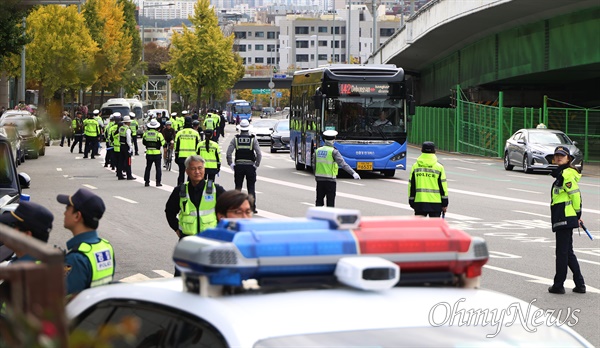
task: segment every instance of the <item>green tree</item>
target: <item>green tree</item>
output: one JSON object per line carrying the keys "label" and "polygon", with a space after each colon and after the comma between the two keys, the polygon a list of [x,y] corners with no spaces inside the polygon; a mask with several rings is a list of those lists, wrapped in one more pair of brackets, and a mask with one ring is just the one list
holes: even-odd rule
{"label": "green tree", "polygon": [[20,54],[23,46],[29,41],[28,37],[24,36],[24,29],[22,25],[23,18],[28,14],[20,5],[19,7],[20,0],[2,0],[0,3],[0,64],[2,64],[5,57],[9,56],[12,54]]}
{"label": "green tree", "polygon": [[98,49],[95,41],[91,38],[83,17],[74,5],[66,7],[57,5],[38,6],[27,18],[27,34],[33,39],[26,47],[27,52],[26,59],[28,70],[28,78],[38,82],[40,87],[40,104],[44,105],[44,90],[51,94],[61,89],[77,87],[81,82],[80,75],[86,65],[90,65]]}
{"label": "green tree", "polygon": [[232,49],[233,45],[233,34],[225,38],[218,25],[218,19],[208,0],[197,0],[194,15],[189,18],[193,26],[193,31],[184,25],[183,33],[173,35],[170,51],[171,58],[164,66],[168,73],[173,76],[172,85],[174,90],[185,95],[195,96],[196,103],[200,108],[203,97],[203,89],[207,95],[218,95],[234,84],[239,75],[239,66],[240,62],[235,59]]}

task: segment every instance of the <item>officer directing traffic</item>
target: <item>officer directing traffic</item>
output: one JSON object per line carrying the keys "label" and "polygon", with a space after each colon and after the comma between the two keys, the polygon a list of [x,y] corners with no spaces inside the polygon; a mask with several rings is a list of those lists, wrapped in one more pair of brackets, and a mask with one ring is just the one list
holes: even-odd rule
{"label": "officer directing traffic", "polygon": [[339,167],[340,167],[353,176],[354,179],[360,179],[360,176],[347,164],[338,150],[334,148],[334,140],[338,133],[336,130],[328,130],[322,133],[324,145],[315,150],[316,159],[315,174],[316,185],[316,199],[315,206],[319,207],[325,205],[324,201],[326,196],[328,207],[335,207],[336,188],[337,184],[336,179]]}
{"label": "officer directing traffic", "polygon": [[[246,181],[248,194],[252,196],[254,201],[253,212],[257,214],[255,189],[256,177],[256,171],[260,164],[262,156],[259,144],[254,135],[250,134],[250,125],[248,120],[245,119],[240,122],[240,134],[235,135],[230,143],[226,153],[226,158],[228,164],[234,172],[235,189],[241,191],[245,177]],[[235,163],[231,158],[235,149]]]}
{"label": "officer directing traffic", "polygon": [[548,289],[549,293],[565,294],[564,282],[567,276],[567,267],[572,271],[575,285],[572,291],[578,293],[586,293],[585,282],[577,258],[573,250],[573,229],[581,225],[582,205],[581,193],[578,185],[581,175],[571,163],[573,159],[567,146],[557,146],[554,152],[554,163],[559,166],[553,170],[552,175],[555,179],[552,185],[551,198],[551,214],[552,230],[555,234],[556,241],[555,260],[556,271],[552,285]]}
{"label": "officer directing traffic", "polygon": [[448,203],[448,190],[445,171],[443,165],[437,161],[435,146],[434,142],[424,142],[422,145],[422,154],[417,158],[417,162],[412,167],[408,186],[409,204],[414,211],[416,215],[434,217],[440,217],[442,213],[446,214]]}
{"label": "officer directing traffic", "polygon": [[144,178],[145,186],[149,186],[151,166],[154,164],[156,172],[156,186],[158,187],[162,186],[161,181],[162,174],[161,167],[161,149],[165,144],[165,140],[162,134],[158,130],[160,123],[153,118],[147,125],[148,130],[143,135],[142,141],[144,146],[146,146],[146,164]]}
{"label": "officer directing traffic", "polygon": [[91,191],[81,188],[73,196],[61,194],[57,196],[57,202],[67,205],[64,215],[64,227],[72,232],[73,238],[67,241],[67,253],[65,257],[65,271],[68,294],[77,293],[87,288],[94,287],[110,283],[113,279],[115,270],[115,261],[113,247],[108,241],[99,237],[97,230],[99,222],[105,211],[105,206],[102,199]]}

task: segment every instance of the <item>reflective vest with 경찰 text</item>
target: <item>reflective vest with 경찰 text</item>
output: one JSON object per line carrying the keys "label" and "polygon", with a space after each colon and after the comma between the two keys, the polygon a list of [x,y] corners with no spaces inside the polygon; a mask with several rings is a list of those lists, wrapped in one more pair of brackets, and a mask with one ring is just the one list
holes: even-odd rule
{"label": "reflective vest with \uacbd\ucc30 text", "polygon": [[196,155],[196,147],[200,140],[199,133],[191,128],[185,128],[177,132],[175,142],[179,146],[174,150],[178,151],[178,158],[186,158],[192,155]]}
{"label": "reflective vest with \uacbd\ucc30 text", "polygon": [[184,198],[181,191],[180,194],[180,210],[178,219],[179,221],[179,228],[184,235],[195,235],[200,233],[209,228],[216,227],[217,223],[217,219],[215,211],[216,201],[216,189],[213,182],[211,195],[207,193],[207,183],[205,183],[202,193],[199,210],[196,210],[196,206],[191,202],[189,195],[189,181],[182,185],[182,190],[185,189],[185,194]]}
{"label": "reflective vest with \uacbd\ucc30 text", "polygon": [[333,157],[333,152],[334,148],[330,146],[322,146],[315,151],[316,161],[315,176],[322,177],[332,178],[336,178],[338,173],[338,166]]}
{"label": "reflective vest with \uacbd\ucc30 text", "polygon": [[92,271],[91,284],[90,282],[89,287],[94,287],[110,283],[113,279],[115,270],[114,257],[114,251],[112,246],[106,239],[102,239],[97,243],[93,244],[85,243],[81,243],[76,250],[78,252],[86,256],[90,263]]}

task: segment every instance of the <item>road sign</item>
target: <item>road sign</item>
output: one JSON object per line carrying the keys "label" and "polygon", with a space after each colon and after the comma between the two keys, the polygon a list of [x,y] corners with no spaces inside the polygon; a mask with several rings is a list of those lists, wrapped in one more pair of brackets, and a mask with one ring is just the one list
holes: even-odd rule
{"label": "road sign", "polygon": [[275,85],[271,80],[268,85],[269,88],[272,89],[276,86]]}
{"label": "road sign", "polygon": [[282,98],[282,92],[276,92],[276,97],[278,98]]}
{"label": "road sign", "polygon": [[274,73],[273,78],[275,78],[278,79],[276,78],[282,79],[286,78],[286,74],[275,74]]}
{"label": "road sign", "polygon": [[270,94],[270,89],[252,89],[252,94]]}

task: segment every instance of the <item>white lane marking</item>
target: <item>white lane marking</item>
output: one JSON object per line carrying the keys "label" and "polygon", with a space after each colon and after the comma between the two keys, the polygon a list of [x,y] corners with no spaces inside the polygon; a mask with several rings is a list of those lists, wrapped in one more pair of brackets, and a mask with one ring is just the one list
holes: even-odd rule
{"label": "white lane marking", "polygon": [[[467,195],[481,197],[485,198],[489,198],[493,200],[502,200],[511,202],[522,203],[533,205],[543,206],[548,207],[549,203],[547,202],[540,202],[522,199],[495,195],[463,190],[448,188],[449,192],[458,193]],[[407,181],[396,180],[390,179],[377,179],[381,181],[386,181],[398,184],[408,185]],[[595,209],[583,208],[583,211],[589,213],[600,214],[600,210]]]}
{"label": "white lane marking", "polygon": [[132,200],[119,196],[112,196],[115,198],[128,202],[128,203],[137,204],[138,202]]}
{"label": "white lane marking", "polygon": [[62,170],[62,168],[56,168],[57,171],[61,172]]}
{"label": "white lane marking", "polygon": [[536,194],[541,194],[541,192],[532,191],[528,190],[519,189],[515,188],[506,188],[509,190],[521,192]]}
{"label": "white lane marking", "polygon": [[460,169],[468,171],[476,171],[475,169],[462,167],[455,167],[456,169]]}
{"label": "white lane marking", "polygon": [[309,206],[314,207],[314,203],[305,202],[301,202],[299,203],[305,205]]}
{"label": "white lane marking", "polygon": [[509,176],[518,178],[523,179],[538,180],[538,178],[534,176],[517,175],[513,175],[510,174],[506,176]]}
{"label": "white lane marking", "polygon": [[530,212],[515,210],[513,210],[513,212],[525,214],[531,215],[538,216],[550,219],[550,216],[547,215],[534,213]]}
{"label": "white lane marking", "polygon": [[82,184],[82,186],[84,186],[88,188],[93,190],[97,189],[97,187],[87,184]]}
{"label": "white lane marking", "polygon": [[153,272],[154,272],[161,276],[165,278],[173,278],[174,276],[173,274],[163,270],[153,270]]}
{"label": "white lane marking", "polygon": [[70,176],[68,175],[63,175],[63,177],[67,178],[68,177]]}
{"label": "white lane marking", "polygon": [[290,217],[262,210],[261,208],[256,215],[256,216],[263,217],[267,219],[271,219],[286,220],[295,219],[292,217]]}
{"label": "white lane marking", "polygon": [[276,167],[268,165],[264,165],[264,167],[273,169],[276,168]]}
{"label": "white lane marking", "polygon": [[82,159],[84,158],[80,156],[76,156],[75,159],[77,160]]}
{"label": "white lane marking", "polygon": [[122,279],[121,278],[120,282],[130,283],[144,281],[152,279],[148,277],[143,274],[139,273],[136,274]]}
{"label": "white lane marking", "polygon": [[600,187],[600,185],[592,184],[582,183],[578,183],[579,186],[587,186],[596,187]]}
{"label": "white lane marking", "polygon": [[581,262],[588,263],[596,265],[600,265],[600,262],[593,261],[589,260],[585,260],[585,259],[578,258],[578,261]]}
{"label": "white lane marking", "polygon": [[[398,208],[410,211],[414,211],[409,205],[385,200],[367,197],[351,194],[341,192],[337,192],[335,196],[348,198],[360,201],[384,205]],[[289,187],[314,192],[316,187],[293,183],[261,176],[257,176],[257,179],[263,181]],[[482,220],[479,218],[469,216],[451,213],[447,213],[446,217],[450,219],[463,220]],[[231,173],[231,169],[220,169],[222,170]],[[386,179],[392,182],[396,182],[399,180],[394,180]],[[379,179],[382,180],[387,180],[385,179]]]}
{"label": "white lane marking", "polygon": [[303,173],[295,171],[291,173],[294,173],[292,174],[303,176],[309,176],[309,174],[305,173]]}
{"label": "white lane marking", "polygon": [[341,182],[342,182],[347,184],[361,186],[365,186],[365,185],[360,183],[343,180],[338,181]]}
{"label": "white lane marking", "polygon": [[[484,268],[506,273],[523,277],[530,278],[528,281],[531,282],[548,285],[553,285],[553,279],[546,278],[524,273],[506,269],[489,265],[483,265]],[[575,285],[572,280],[567,279],[564,284],[564,288],[573,288]],[[599,289],[592,287],[586,284],[586,288],[587,292],[600,293]]]}
{"label": "white lane marking", "polygon": [[516,255],[502,252],[496,251],[491,251],[490,249],[489,254],[490,258],[512,258],[510,259],[523,258],[520,256]]}

